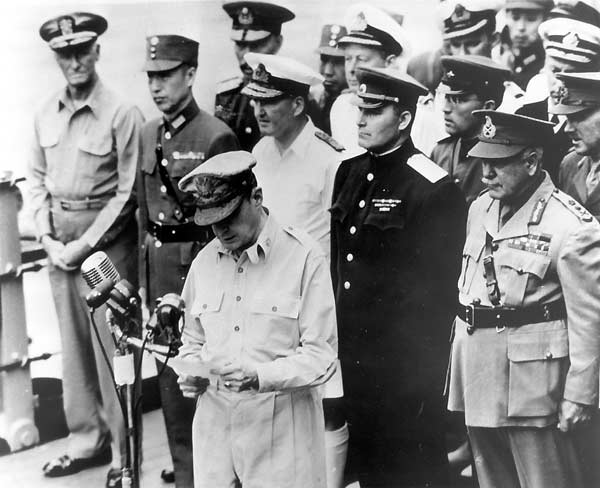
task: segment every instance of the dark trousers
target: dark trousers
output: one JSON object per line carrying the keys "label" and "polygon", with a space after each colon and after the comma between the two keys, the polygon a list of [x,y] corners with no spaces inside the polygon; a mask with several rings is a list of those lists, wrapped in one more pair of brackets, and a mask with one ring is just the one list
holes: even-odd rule
{"label": "dark trousers", "polygon": [[[161,397],[162,407],[170,450],[175,474],[175,483],[177,488],[193,488],[192,429],[192,425],[195,408],[195,400],[183,397],[177,382],[178,376],[171,368],[166,367],[158,379]],[[157,361],[157,368],[160,373],[163,364]]]}
{"label": "dark trousers", "polygon": [[581,466],[574,447],[574,436],[570,433],[562,433],[553,425],[545,428],[534,428],[516,427],[494,428],[468,427],[469,435],[479,482],[481,488],[584,488],[581,476]]}

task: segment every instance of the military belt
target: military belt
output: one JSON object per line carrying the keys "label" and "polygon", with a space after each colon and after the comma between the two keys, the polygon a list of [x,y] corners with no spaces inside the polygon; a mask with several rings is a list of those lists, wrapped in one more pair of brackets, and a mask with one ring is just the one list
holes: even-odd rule
{"label": "military belt", "polygon": [[457,316],[468,324],[467,331],[470,335],[475,329],[488,328],[495,328],[499,331],[509,328],[519,327],[523,325],[558,320],[566,318],[566,308],[563,299],[541,305],[519,308],[499,308],[477,306],[472,304],[468,305],[459,305]]}
{"label": "military belt", "polygon": [[206,227],[199,226],[192,222],[175,225],[168,225],[158,222],[148,221],[148,232],[159,241],[163,243],[176,242],[190,242],[199,241],[206,242],[208,232]]}
{"label": "military belt", "polygon": [[114,197],[117,193],[112,193],[101,197],[93,198],[88,198],[81,200],[71,200],[63,199],[58,202],[62,210],[69,211],[78,211],[96,209],[103,209],[109,199]]}

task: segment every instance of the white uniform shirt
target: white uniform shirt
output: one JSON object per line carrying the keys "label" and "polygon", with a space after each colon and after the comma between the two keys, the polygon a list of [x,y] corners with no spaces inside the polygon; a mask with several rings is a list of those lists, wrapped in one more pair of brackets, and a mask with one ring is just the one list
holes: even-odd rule
{"label": "white uniform shirt", "polygon": [[335,175],[342,156],[328,144],[315,135],[318,130],[310,119],[289,148],[280,153],[273,137],[267,136],[262,138],[252,150],[258,165],[253,169],[258,181],[258,186],[263,189],[264,204],[279,222],[303,229],[320,244],[328,259],[330,254],[330,208]]}

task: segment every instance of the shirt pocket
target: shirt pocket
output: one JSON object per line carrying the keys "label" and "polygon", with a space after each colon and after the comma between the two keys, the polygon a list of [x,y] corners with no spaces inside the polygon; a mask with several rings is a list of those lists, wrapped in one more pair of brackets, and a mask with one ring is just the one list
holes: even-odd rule
{"label": "shirt pocket", "polygon": [[208,291],[198,293],[197,297],[192,305],[191,313],[197,323],[204,330],[205,342],[211,348],[215,348],[227,341],[227,337],[225,331],[224,316],[222,308],[224,293],[223,291]]}
{"label": "shirt pocket", "polygon": [[300,307],[300,297],[289,294],[275,293],[266,293],[254,297],[250,307],[250,325],[247,336],[254,346],[266,353],[271,354],[297,347],[300,341],[298,322]]}
{"label": "shirt pocket", "polygon": [[104,131],[105,135],[97,135],[94,137],[85,137],[80,140],[78,144],[78,148],[83,155],[85,167],[79,168],[85,170],[83,176],[96,181],[104,181],[103,175],[105,176],[112,173],[116,170],[116,157],[113,157],[113,140],[110,131]]}
{"label": "shirt pocket", "polygon": [[527,289],[539,289],[551,263],[550,257],[544,256],[529,252],[516,250],[505,252],[495,258],[495,262],[501,262],[499,269],[500,275],[498,278],[499,288],[504,297],[503,301],[504,305],[512,307],[518,307],[523,305],[524,300]]}
{"label": "shirt pocket", "polygon": [[58,131],[49,129],[40,130],[39,143],[44,153],[47,166],[46,171],[48,177],[54,181],[56,176],[62,169],[61,164],[62,160],[60,152],[60,148],[58,144],[60,139]]}
{"label": "shirt pocket", "polygon": [[466,241],[464,249],[463,249],[461,274],[459,278],[459,288],[462,294],[469,294],[474,277],[484,249],[484,242],[472,239]]}
{"label": "shirt pocket", "polygon": [[[520,333],[509,333],[508,340],[509,377],[508,400],[508,416],[515,417],[538,417],[551,415],[557,412],[559,403],[562,397],[568,365],[568,334],[566,328],[559,328],[534,332]],[[543,327],[549,328],[561,322],[545,323]]]}

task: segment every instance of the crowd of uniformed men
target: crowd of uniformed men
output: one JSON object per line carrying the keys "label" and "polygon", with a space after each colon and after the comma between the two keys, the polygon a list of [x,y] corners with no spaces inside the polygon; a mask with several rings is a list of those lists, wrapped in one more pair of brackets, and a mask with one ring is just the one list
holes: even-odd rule
{"label": "crowd of uniformed men", "polygon": [[[64,406],[70,434],[67,452],[43,466],[44,476],[57,477],[111,462],[105,486],[120,487],[125,431],[110,373],[90,332],[79,265],[94,251],[105,250],[123,277],[138,285],[145,306],[152,310],[165,292],[181,293],[187,306],[180,357],[210,365],[210,381],[165,369],[158,379],[173,467],[161,475],[179,487],[339,488],[355,482],[364,487],[455,486],[458,473],[473,461],[473,483],[492,488],[596,488],[600,463],[597,426],[600,355],[600,35],[600,3],[596,0],[443,0],[439,6],[443,44],[437,51],[410,55],[420,40],[407,36],[400,17],[365,3],[348,6],[341,23],[324,25],[320,45],[320,74],[296,60],[277,54],[283,42],[282,25],[295,19],[292,11],[276,2],[225,1],[222,6],[232,20],[231,39],[241,73],[219,84],[214,107],[200,108],[191,93],[198,67],[198,42],[175,33],[148,36],[145,65],[150,95],[163,116],[150,121],[100,80],[95,68],[107,19],[81,11],[47,20],[40,29],[68,83],[37,111],[29,177],[36,230],[49,258],[50,279],[62,336]],[[100,327],[100,340],[108,351],[115,349],[107,327]]]}

